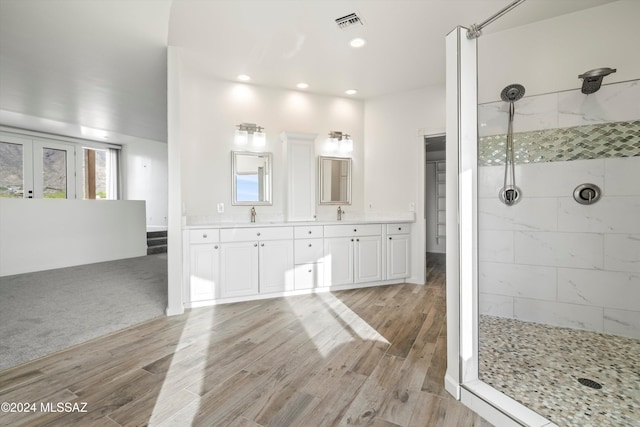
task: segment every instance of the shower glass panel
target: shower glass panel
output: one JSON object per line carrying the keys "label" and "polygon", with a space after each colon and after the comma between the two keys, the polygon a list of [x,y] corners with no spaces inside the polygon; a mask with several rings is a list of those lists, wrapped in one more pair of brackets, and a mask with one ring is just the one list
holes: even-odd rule
{"label": "shower glass panel", "polygon": [[[606,84],[606,77],[599,91],[586,95],[580,91],[578,80],[573,89],[524,96],[518,103],[513,120],[513,157],[515,161],[515,181],[521,190],[518,204],[505,204],[499,199],[504,184],[509,108],[497,92],[494,102],[481,103],[478,107],[478,301],[479,379],[558,425],[640,426],[640,255],[640,116],[637,105],[640,94],[640,80]],[[601,191],[599,200],[581,202],[573,196],[582,184]],[[577,75],[584,70],[567,70]]]}

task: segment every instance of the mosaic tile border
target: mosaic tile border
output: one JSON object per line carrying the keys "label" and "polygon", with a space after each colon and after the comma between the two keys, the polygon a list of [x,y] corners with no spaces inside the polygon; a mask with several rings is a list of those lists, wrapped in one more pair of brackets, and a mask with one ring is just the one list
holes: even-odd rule
{"label": "mosaic tile border", "polygon": [[[514,133],[514,152],[516,164],[527,163],[550,162],[621,157],[629,157],[640,156],[640,120],[638,120],[555,129],[549,129],[518,133]],[[478,163],[481,166],[504,165],[505,161],[506,133],[499,135],[487,136],[479,138]]]}

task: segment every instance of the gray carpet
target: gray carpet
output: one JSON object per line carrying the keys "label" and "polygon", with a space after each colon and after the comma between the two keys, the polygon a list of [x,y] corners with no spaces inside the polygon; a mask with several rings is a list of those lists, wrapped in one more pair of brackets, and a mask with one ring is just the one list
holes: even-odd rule
{"label": "gray carpet", "polygon": [[167,298],[167,253],[154,255],[11,276],[0,277],[0,370],[29,361],[91,339],[137,324],[164,314]]}

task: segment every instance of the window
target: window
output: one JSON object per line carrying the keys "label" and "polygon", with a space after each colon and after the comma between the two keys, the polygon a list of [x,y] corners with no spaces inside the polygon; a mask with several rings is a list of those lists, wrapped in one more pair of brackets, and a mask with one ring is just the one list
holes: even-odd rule
{"label": "window", "polygon": [[97,149],[84,147],[83,150],[83,162],[82,166],[83,172],[83,199],[113,200],[118,198],[117,189],[118,189],[117,176],[118,176],[117,151],[113,149]]}
{"label": "window", "polygon": [[11,134],[0,133],[0,197],[9,198],[49,198],[118,199],[118,150],[109,146],[101,147],[98,142],[90,147],[83,147],[72,141],[37,138],[31,139]]}

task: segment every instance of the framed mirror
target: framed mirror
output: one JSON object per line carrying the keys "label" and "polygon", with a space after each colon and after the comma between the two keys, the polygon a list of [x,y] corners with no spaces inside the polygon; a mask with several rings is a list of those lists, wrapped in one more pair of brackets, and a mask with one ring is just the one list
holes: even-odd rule
{"label": "framed mirror", "polygon": [[242,151],[232,151],[232,205],[272,205],[272,154]]}
{"label": "framed mirror", "polygon": [[322,205],[339,204],[351,204],[351,158],[327,157],[319,156],[319,202]]}

